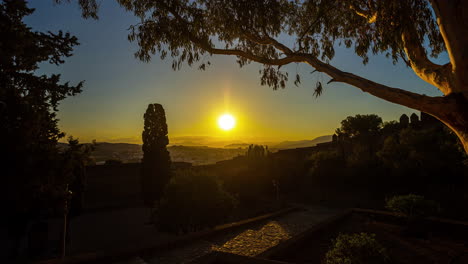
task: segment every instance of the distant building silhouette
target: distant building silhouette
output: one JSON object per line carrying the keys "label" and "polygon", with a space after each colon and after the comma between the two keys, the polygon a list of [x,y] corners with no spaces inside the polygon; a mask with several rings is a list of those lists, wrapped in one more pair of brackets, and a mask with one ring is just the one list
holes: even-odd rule
{"label": "distant building silhouette", "polygon": [[417,114],[413,113],[412,115],[411,113],[410,120],[410,124],[412,128],[418,128],[420,127],[420,123],[419,116]]}
{"label": "distant building silhouette", "polygon": [[404,115],[401,115],[400,120],[399,118],[401,128],[407,128],[409,125],[409,118],[406,114],[402,114]]}

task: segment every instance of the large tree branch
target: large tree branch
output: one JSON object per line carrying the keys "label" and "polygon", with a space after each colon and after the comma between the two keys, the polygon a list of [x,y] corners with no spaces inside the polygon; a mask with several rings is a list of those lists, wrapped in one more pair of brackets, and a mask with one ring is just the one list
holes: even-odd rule
{"label": "large tree branch", "polygon": [[453,85],[452,70],[451,62],[444,65],[438,65],[429,60],[425,51],[425,50],[417,36],[415,30],[409,26],[410,27],[403,32],[401,37],[403,42],[405,53],[408,59],[410,65],[414,72],[423,80],[437,87],[440,91],[446,95],[452,92]]}
{"label": "large tree branch", "polygon": [[283,58],[277,59],[266,58],[261,56],[255,55],[246,51],[235,49],[221,49],[215,48],[204,42],[199,42],[195,39],[191,39],[195,44],[204,50],[212,54],[227,55],[233,55],[242,57],[260,63],[270,65],[283,65],[295,62],[304,62],[314,67],[317,71],[325,73],[331,77],[333,82],[341,82],[349,84],[358,88],[365,92],[390,102],[398,104],[429,113],[436,111],[434,106],[439,105],[443,102],[444,97],[431,97],[407,91],[402,89],[386,86],[372,81],[354,74],[342,71],[332,66],[321,61],[315,57],[309,54],[299,53],[293,53]]}
{"label": "large tree branch", "polygon": [[[410,66],[416,74],[423,80],[437,87],[442,93],[446,95],[452,92],[453,85],[452,70],[451,62],[444,65],[437,65],[428,59],[426,52],[419,39],[416,31],[413,25],[407,23],[402,33],[401,38],[404,46],[404,50]],[[352,5],[350,7],[356,14],[366,19],[371,24],[376,22],[378,16],[377,12],[372,10],[372,7],[365,11],[358,6]]]}
{"label": "large tree branch", "polygon": [[445,99],[442,97],[431,97],[411,92],[397,88],[386,86],[348,72],[344,72],[330,65],[325,63],[310,55],[305,54],[302,56],[306,57],[306,62],[318,71],[325,73],[331,77],[333,82],[341,82],[349,84],[358,88],[363,91],[385,100],[394,103],[406,106],[411,108],[430,113],[435,111],[434,105],[439,105]]}
{"label": "large tree branch", "polygon": [[256,56],[255,55],[238,50],[228,50],[224,49],[208,48],[207,51],[213,54],[242,56],[242,57],[261,63],[271,65],[282,65],[294,62],[304,62],[314,67],[317,71],[325,73],[331,77],[333,82],[341,82],[349,84],[358,88],[365,92],[390,102],[398,104],[429,113],[434,113],[435,109],[435,106],[439,105],[444,101],[444,97],[431,97],[407,91],[402,89],[386,86],[348,72],[344,72],[336,68],[317,59],[309,54],[293,54],[284,58],[274,60]]}

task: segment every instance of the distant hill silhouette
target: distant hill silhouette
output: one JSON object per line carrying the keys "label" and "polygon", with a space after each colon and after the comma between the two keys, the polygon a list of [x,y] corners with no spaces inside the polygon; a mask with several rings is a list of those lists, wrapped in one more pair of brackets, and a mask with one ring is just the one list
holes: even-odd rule
{"label": "distant hill silhouette", "polygon": [[311,147],[316,145],[320,143],[323,143],[332,141],[332,135],[324,135],[326,136],[321,136],[311,140],[290,141],[285,141],[280,143],[276,145],[271,146],[272,148],[279,149],[287,149],[296,148]]}
{"label": "distant hill silhouette", "polygon": [[243,148],[247,148],[252,144],[244,143],[241,143],[237,144],[230,144],[223,147],[228,148],[240,148],[245,149]]}

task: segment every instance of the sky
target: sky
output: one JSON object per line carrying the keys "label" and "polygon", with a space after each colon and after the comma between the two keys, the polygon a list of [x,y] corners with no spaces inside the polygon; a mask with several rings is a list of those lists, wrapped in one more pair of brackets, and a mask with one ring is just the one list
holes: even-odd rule
{"label": "sky", "polygon": [[[317,81],[327,82],[330,77],[321,73],[311,73],[314,69],[304,64],[292,64],[283,68],[291,75],[301,74],[301,84],[296,88],[291,80],[285,89],[274,90],[267,86],[261,86],[259,72],[261,65],[254,63],[239,69],[234,57],[217,55],[211,58],[212,65],[204,71],[185,65],[178,72],[171,69],[171,59],[161,60],[157,55],[147,64],[133,57],[138,45],[127,40],[129,26],[137,23],[137,19],[113,1],[101,1],[99,20],[83,19],[76,3],[54,4],[52,0],[31,0],[29,6],[37,10],[24,21],[36,31],[67,31],[78,38],[81,46],[75,47],[74,56],[67,59],[65,64],[58,66],[42,64],[38,74],[61,73],[63,80],[76,83],[84,79],[85,83],[82,94],[64,100],[59,107],[59,126],[61,130],[83,142],[98,141],[140,143],[143,126],[143,115],[149,103],[160,103],[165,108],[171,145],[184,141],[203,141],[203,145],[210,145],[210,141],[228,141],[249,143],[312,139],[319,136],[333,134],[344,118],[358,114],[378,114],[385,121],[397,120],[403,113],[411,114],[414,110],[373,97],[350,85],[339,83],[324,85],[323,95],[316,99],[313,93]],[[349,49],[337,47],[335,58],[330,62],[334,66],[383,84],[433,96],[441,95],[436,88],[419,79],[412,70],[401,63],[395,65],[382,55],[371,56],[367,65]],[[224,113],[231,113],[236,119],[235,129],[224,131],[217,126],[217,118]],[[448,57],[444,54],[434,62],[446,63]]]}

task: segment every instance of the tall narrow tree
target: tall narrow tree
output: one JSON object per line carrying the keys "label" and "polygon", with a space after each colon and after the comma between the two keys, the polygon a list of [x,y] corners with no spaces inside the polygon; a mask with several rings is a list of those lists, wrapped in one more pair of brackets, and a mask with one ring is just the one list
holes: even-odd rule
{"label": "tall narrow tree", "polygon": [[159,200],[170,178],[170,171],[171,161],[167,146],[169,142],[168,137],[168,131],[166,121],[165,112],[161,104],[149,104],[145,114],[144,115],[144,130],[142,134],[143,144],[142,174],[141,177],[142,191],[144,203],[148,206],[152,206],[154,202]]}

